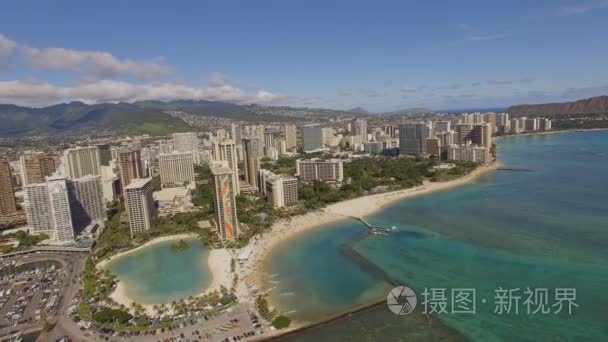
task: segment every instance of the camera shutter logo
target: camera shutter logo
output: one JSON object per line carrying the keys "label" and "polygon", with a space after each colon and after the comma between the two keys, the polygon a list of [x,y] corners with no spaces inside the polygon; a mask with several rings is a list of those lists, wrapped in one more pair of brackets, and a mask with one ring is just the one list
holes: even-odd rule
{"label": "camera shutter logo", "polygon": [[399,286],[394,288],[388,293],[387,298],[387,305],[390,310],[394,313],[398,315],[406,315],[414,311],[417,304],[417,298],[415,292],[410,288],[406,286]]}

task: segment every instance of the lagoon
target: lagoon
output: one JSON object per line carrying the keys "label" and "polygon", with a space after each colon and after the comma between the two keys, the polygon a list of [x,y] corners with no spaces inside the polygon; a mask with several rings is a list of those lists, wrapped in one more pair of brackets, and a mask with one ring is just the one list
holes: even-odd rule
{"label": "lagoon", "polygon": [[176,240],[163,241],[146,246],[127,254],[119,256],[109,262],[107,268],[116,275],[119,281],[124,283],[126,295],[131,299],[141,304],[162,304],[200,294],[211,284],[211,277],[207,262],[209,251],[198,238],[183,239],[188,243],[189,247],[184,250],[175,250],[170,247]]}

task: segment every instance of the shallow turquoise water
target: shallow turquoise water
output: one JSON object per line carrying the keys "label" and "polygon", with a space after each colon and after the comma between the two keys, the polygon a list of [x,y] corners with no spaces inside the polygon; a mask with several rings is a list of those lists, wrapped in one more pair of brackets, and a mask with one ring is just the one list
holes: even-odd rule
{"label": "shallow turquoise water", "polygon": [[188,249],[181,251],[171,251],[171,241],[166,241],[155,244],[118,258],[114,260],[108,265],[111,272],[115,274],[120,281],[125,283],[128,296],[141,304],[155,304],[166,303],[193,295],[196,295],[210,285],[210,275],[207,264],[208,251],[201,241],[197,239],[185,239],[189,245]]}
{"label": "shallow turquoise water", "polygon": [[[371,222],[387,226],[396,225],[399,229],[388,238],[374,237],[353,239],[364,227],[354,222],[345,222],[288,242],[275,253],[281,256],[270,263],[270,273],[279,273],[277,290],[296,293],[287,299],[273,293],[273,299],[282,310],[295,310],[294,318],[307,321],[344,310],[350,300],[358,304],[366,294],[381,300],[387,294],[380,289],[387,284],[377,275],[382,271],[396,281],[411,286],[419,295],[424,288],[476,288],[477,314],[442,314],[437,317],[455,332],[450,338],[436,336],[434,329],[441,329],[441,324],[423,330],[410,328],[420,322],[420,317],[408,316],[398,320],[384,307],[285,339],[299,341],[404,339],[413,337],[417,340],[448,340],[461,338],[460,333],[469,339],[480,341],[522,340],[537,341],[552,340],[563,341],[580,340],[603,341],[608,339],[608,204],[608,132],[595,132],[513,137],[499,140],[499,158],[507,168],[528,169],[532,171],[498,171],[482,177],[474,184],[393,204],[369,218]],[[527,315],[522,291],[527,287],[550,289],[549,303],[554,304],[554,288],[576,288],[578,307],[571,313]],[[494,290],[498,288],[520,288],[519,314],[495,314]],[[349,244],[375,268],[339,251]],[[363,321],[386,322],[375,326],[363,326]],[[338,298],[339,306],[328,301],[333,295]],[[343,291],[344,283],[351,284],[348,291]],[[287,254],[297,255],[297,259],[288,259]],[[290,274],[287,269],[298,270]]]}

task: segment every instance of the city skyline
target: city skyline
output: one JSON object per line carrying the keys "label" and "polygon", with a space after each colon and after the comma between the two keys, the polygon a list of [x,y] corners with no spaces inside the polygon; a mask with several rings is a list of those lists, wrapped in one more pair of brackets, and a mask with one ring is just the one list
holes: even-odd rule
{"label": "city skyline", "polygon": [[[190,4],[186,6],[104,3],[84,12],[68,0],[50,6],[21,3],[0,14],[5,27],[0,33],[0,102],[39,106],[80,99],[88,103],[145,100],[199,99],[270,105],[304,106],[343,109],[361,106],[374,112],[424,106],[435,110],[448,109],[502,107],[513,104],[564,101],[604,94],[608,89],[603,61],[608,57],[608,49],[597,42],[603,38],[608,1],[592,1],[539,1],[533,5],[520,1],[498,6],[479,1],[466,1],[448,11],[433,3],[396,3],[370,4],[337,2],[330,5],[311,2],[302,5],[267,2],[252,4]],[[205,20],[180,20],[199,15]],[[42,24],[54,30],[39,30]],[[85,24],[88,30],[76,29]]]}

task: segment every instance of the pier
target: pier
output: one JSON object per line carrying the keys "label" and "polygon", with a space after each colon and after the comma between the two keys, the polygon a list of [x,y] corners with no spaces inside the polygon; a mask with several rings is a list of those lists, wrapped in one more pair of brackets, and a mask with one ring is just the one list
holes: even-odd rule
{"label": "pier", "polygon": [[390,230],[390,229],[379,226],[375,226],[371,224],[365,220],[361,217],[351,217],[359,221],[365,225],[368,229],[368,232],[371,234],[383,236],[387,236],[389,234]]}
{"label": "pier", "polygon": [[531,169],[515,168],[498,168],[495,170],[500,171],[505,171],[522,172],[533,172],[535,171]]}

